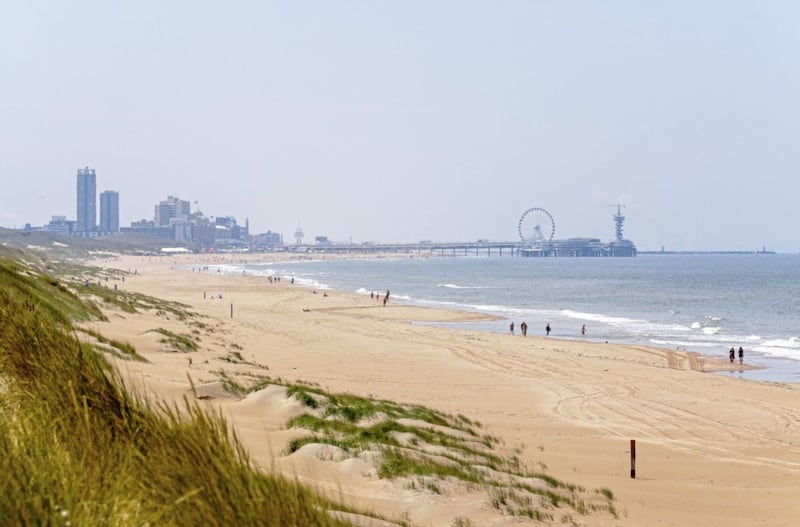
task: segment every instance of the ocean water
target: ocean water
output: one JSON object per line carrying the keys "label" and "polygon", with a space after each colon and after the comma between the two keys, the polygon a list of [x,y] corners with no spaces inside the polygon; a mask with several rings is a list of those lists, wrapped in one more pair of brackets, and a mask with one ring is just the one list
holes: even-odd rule
{"label": "ocean water", "polygon": [[[597,258],[429,257],[334,260],[312,260],[220,266],[221,271],[293,278],[300,285],[362,293],[391,291],[391,301],[486,312],[505,318],[499,321],[463,324],[474,329],[507,333],[509,322],[527,322],[529,335],[543,335],[547,322],[552,328],[551,337],[648,345],[674,349],[678,348],[726,358],[730,346],[745,348],[745,362],[760,365],[764,369],[729,373],[741,378],[800,383],[800,255],[747,255],[641,255],[635,258]],[[582,337],[581,326],[585,324],[588,332]]]}

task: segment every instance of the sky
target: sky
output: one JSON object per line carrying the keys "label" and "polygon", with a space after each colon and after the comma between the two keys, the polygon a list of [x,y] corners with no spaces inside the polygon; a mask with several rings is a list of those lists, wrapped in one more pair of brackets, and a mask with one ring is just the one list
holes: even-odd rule
{"label": "sky", "polygon": [[87,166],[97,170],[97,191],[119,191],[121,223],[153,218],[155,204],[173,194],[209,216],[235,216],[241,225],[248,219],[252,233],[280,232],[288,244],[300,224],[307,242],[324,235],[333,241],[382,242],[516,240],[519,217],[531,207],[547,209],[556,222],[555,238],[588,237],[612,240],[617,203],[624,206],[625,234],[641,250],[767,250],[800,253],[800,2],[788,1],[311,1],[48,1],[0,2],[0,226],[44,225],[55,215],[76,216],[76,170]]}

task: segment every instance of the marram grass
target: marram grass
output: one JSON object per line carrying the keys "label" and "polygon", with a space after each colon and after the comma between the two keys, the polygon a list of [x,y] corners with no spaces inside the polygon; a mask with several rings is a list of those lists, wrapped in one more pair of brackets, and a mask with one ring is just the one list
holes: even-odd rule
{"label": "marram grass", "polygon": [[224,418],[188,402],[180,407],[152,406],[127,388],[99,354],[76,338],[69,319],[100,315],[93,309],[84,307],[67,289],[16,262],[0,259],[0,475],[0,515],[5,525],[117,526],[168,525],[240,526],[255,525],[329,526],[348,525],[330,512],[345,509],[323,499],[293,481],[255,470]]}

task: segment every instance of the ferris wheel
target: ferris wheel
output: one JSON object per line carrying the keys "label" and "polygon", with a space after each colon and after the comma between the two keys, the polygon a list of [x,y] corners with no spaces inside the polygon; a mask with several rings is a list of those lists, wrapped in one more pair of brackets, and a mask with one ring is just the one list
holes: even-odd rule
{"label": "ferris wheel", "polygon": [[527,246],[541,247],[545,243],[552,241],[555,233],[555,224],[552,216],[547,210],[537,207],[529,209],[523,213],[519,220],[518,229],[521,241]]}

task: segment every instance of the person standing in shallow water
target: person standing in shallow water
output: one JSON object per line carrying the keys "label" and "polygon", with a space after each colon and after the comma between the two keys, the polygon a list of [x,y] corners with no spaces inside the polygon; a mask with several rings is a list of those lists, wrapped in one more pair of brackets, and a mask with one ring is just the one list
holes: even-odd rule
{"label": "person standing in shallow water", "polygon": [[546,330],[546,334],[548,337],[551,331],[551,328],[549,322],[547,322],[545,330]]}
{"label": "person standing in shallow water", "polygon": [[513,335],[514,333],[514,323],[513,320],[510,324],[509,329],[510,334]]}
{"label": "person standing in shallow water", "polygon": [[735,351],[734,347],[731,347],[729,351],[729,359],[731,363],[733,363],[735,358]]}
{"label": "person standing in shallow water", "polygon": [[739,361],[741,365],[742,363],[743,365],[743,358],[744,352],[743,347],[740,346],[738,350]]}

